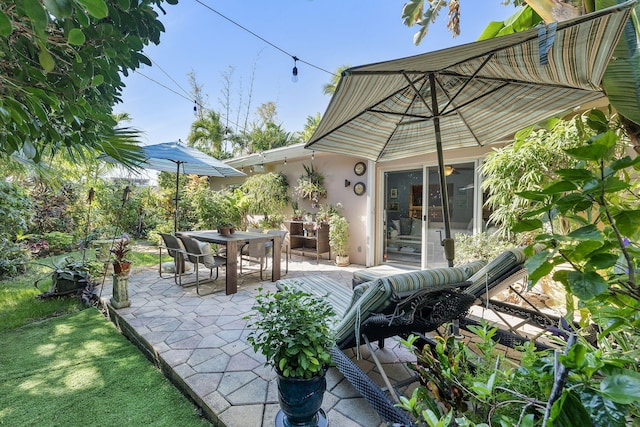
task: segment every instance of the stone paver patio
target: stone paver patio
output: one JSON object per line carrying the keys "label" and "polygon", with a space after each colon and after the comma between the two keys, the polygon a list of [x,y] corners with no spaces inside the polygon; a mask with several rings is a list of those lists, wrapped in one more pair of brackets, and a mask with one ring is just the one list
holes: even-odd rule
{"label": "stone paver patio", "polygon": [[[231,427],[272,426],[279,408],[277,387],[273,370],[263,366],[264,357],[255,353],[246,341],[247,323],[243,318],[250,310],[258,288],[275,289],[275,284],[269,281],[261,282],[257,273],[239,276],[238,294],[224,295],[224,269],[216,282],[218,291],[210,295],[198,296],[194,287],[182,288],[175,284],[171,275],[161,279],[156,268],[134,268],[129,285],[130,307],[118,309],[108,308],[114,323],[151,358],[180,389],[189,396],[216,425]],[[331,425],[345,427],[359,426],[370,427],[387,425],[370,405],[335,368],[330,368],[327,375],[327,389],[322,406]],[[321,274],[350,286],[353,271],[364,267],[357,265],[339,268],[327,261],[319,261],[293,256],[287,278]],[[411,378],[411,372],[403,363],[416,359],[393,338],[386,340],[385,348],[379,350],[376,344],[372,344],[375,351],[392,383],[396,384]],[[353,349],[345,353],[380,386],[383,382],[367,349],[362,346],[363,359],[357,361]],[[111,284],[107,281],[101,295],[104,302],[108,302],[111,296]],[[399,389],[404,395],[410,395],[417,383]]]}

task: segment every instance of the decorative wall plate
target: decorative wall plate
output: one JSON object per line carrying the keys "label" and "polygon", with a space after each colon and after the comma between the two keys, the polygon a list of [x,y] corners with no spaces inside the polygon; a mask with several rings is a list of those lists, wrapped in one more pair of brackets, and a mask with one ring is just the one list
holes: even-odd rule
{"label": "decorative wall plate", "polygon": [[366,171],[366,164],[363,162],[357,162],[354,167],[354,173],[359,176],[363,176]]}
{"label": "decorative wall plate", "polygon": [[359,196],[360,196],[364,194],[366,190],[366,187],[364,183],[363,182],[359,182],[354,185],[354,193]]}

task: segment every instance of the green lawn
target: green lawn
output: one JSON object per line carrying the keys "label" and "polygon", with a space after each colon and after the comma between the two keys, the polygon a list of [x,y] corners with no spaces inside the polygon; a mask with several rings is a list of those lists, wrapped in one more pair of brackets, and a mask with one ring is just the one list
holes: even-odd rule
{"label": "green lawn", "polygon": [[[40,291],[32,285],[37,279],[50,273],[51,269],[35,264],[29,266],[27,274],[17,278],[0,282],[0,394],[0,425],[15,426],[100,426],[109,425],[200,426],[211,425],[197,414],[195,406],[168,381],[161,372],[148,361],[135,345],[130,343],[98,309],[84,307],[76,297],[66,297],[40,300],[35,297],[48,288],[51,281],[43,280]],[[151,265],[157,263],[157,254],[141,253],[134,256],[135,265]]]}
{"label": "green lawn", "polygon": [[124,337],[116,329],[97,309],[91,308],[77,313],[61,316],[0,333],[0,424],[10,426],[124,425],[129,426],[153,425],[158,426],[202,426],[210,424],[198,416],[193,405]]}

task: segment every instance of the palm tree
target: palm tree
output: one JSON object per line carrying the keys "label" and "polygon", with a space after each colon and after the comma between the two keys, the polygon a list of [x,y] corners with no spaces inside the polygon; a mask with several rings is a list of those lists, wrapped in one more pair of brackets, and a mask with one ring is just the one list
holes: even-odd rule
{"label": "palm tree", "polygon": [[202,118],[194,121],[191,126],[191,131],[187,138],[187,141],[189,145],[202,151],[214,157],[224,157],[223,142],[225,138],[227,130],[221,121],[219,114],[213,110],[209,110]]}
{"label": "palm tree", "polygon": [[347,64],[348,65],[343,65],[337,68],[335,73],[331,76],[331,82],[324,85],[323,88],[323,94],[332,95],[335,91],[340,80],[343,71],[344,71],[352,66]]}
{"label": "palm tree", "polygon": [[309,141],[313,135],[319,124],[321,119],[320,113],[316,113],[315,117],[311,115],[307,116],[305,126],[303,130],[300,134],[300,138],[305,142]]}

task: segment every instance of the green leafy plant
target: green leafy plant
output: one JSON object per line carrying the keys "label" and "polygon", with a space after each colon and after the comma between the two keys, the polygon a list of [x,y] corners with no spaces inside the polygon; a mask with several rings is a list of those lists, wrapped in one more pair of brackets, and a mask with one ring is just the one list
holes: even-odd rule
{"label": "green leafy plant", "polygon": [[320,200],[327,196],[327,191],[324,185],[324,175],[315,170],[313,164],[309,166],[303,165],[305,173],[298,178],[295,190],[296,194],[304,199],[308,199],[311,203],[311,208],[316,208],[320,205]]}
{"label": "green leafy plant", "polygon": [[[262,215],[265,222],[273,226],[279,226],[282,222],[283,217],[282,212],[289,201],[287,191],[289,187],[285,174],[272,172],[270,173],[253,175],[246,180],[240,188],[244,195],[242,202],[245,212],[250,215]],[[271,219],[272,217],[281,219],[279,223]]]}
{"label": "green leafy plant", "polygon": [[305,292],[287,287],[279,292],[274,293],[260,289],[253,307],[255,313],[244,318],[250,319],[249,327],[253,329],[246,339],[253,347],[254,351],[262,353],[266,358],[266,365],[273,367],[285,377],[303,378],[308,379],[323,373],[331,361],[330,349],[334,344],[330,320],[335,314],[327,300]]}
{"label": "green leafy plant", "polygon": [[349,221],[337,211],[330,215],[328,223],[329,223],[329,244],[334,252],[339,256],[347,256],[349,248]]}
{"label": "green leafy plant", "polygon": [[127,256],[131,249],[129,245],[131,241],[130,237],[125,233],[123,233],[120,239],[115,240],[112,247],[110,251],[114,256],[114,262],[119,263],[129,262]]}
{"label": "green leafy plant", "polygon": [[70,249],[73,242],[73,235],[63,232],[56,231],[52,231],[52,232],[44,234],[44,239],[48,242],[50,250],[55,251],[66,251]]}

